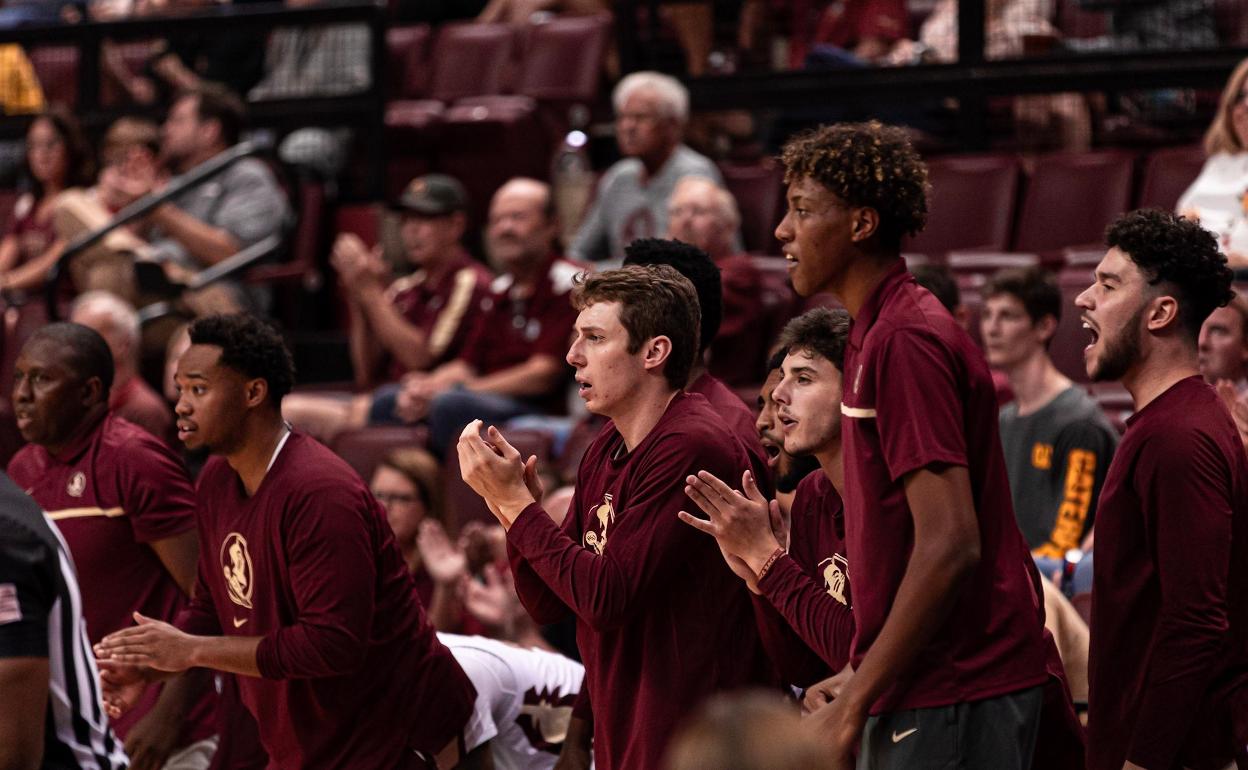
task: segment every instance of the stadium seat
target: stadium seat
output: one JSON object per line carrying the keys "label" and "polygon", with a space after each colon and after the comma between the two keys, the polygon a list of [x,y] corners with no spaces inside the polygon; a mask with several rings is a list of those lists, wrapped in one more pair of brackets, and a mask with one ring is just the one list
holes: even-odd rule
{"label": "stadium seat", "polygon": [[429,83],[429,52],[432,33],[429,25],[392,26],[386,33],[387,57],[387,97],[391,99],[418,99],[427,95]]}
{"label": "stadium seat", "polygon": [[504,24],[455,23],[444,25],[439,29],[433,50],[431,66],[432,70],[429,93],[432,98],[448,104],[465,97],[503,93],[503,85],[512,56],[515,43],[515,34],[511,26]]}
{"label": "stadium seat", "polygon": [[1079,0],[1059,0],[1056,11],[1056,26],[1064,38],[1092,38],[1104,36],[1109,33],[1109,18],[1107,12],[1085,10]]}
{"label": "stadium seat", "polygon": [[59,103],[72,108],[77,105],[78,91],[78,73],[79,55],[78,48],[72,45],[29,46],[27,53],[43,90],[47,103]]}
{"label": "stadium seat", "polygon": [[531,25],[528,29],[516,92],[542,102],[589,103],[598,98],[603,61],[609,40],[611,18],[609,14],[558,18]]}
{"label": "stadium seat", "polygon": [[1146,160],[1137,208],[1157,208],[1174,211],[1180,197],[1198,176],[1205,162],[1205,154],[1201,147],[1194,145],[1161,149],[1150,154]]}
{"label": "stadium seat", "polygon": [[1082,153],[1054,153],[1037,159],[1036,169],[1027,182],[1013,248],[1021,252],[1052,252],[1068,247],[1102,243],[1106,226],[1117,216],[1129,209],[1131,201],[1133,159],[1130,154],[1111,150]]}
{"label": "stadium seat", "polygon": [[258,265],[248,270],[245,279],[248,284],[272,286],[275,291],[274,314],[283,320],[288,328],[305,328],[315,324],[315,319],[307,317],[305,309],[307,295],[318,290],[323,283],[328,251],[325,228],[327,201],[325,183],[317,179],[306,176],[297,180],[291,197],[297,207],[297,222],[290,234],[285,261]]}
{"label": "stadium seat", "polygon": [[[480,496],[462,479],[457,453],[453,447],[447,453],[443,466],[444,497],[447,517],[445,523],[449,532],[456,533],[469,521],[480,521],[493,524],[497,521]],[[547,467],[551,458],[552,436],[544,431],[532,429],[504,431],[508,442],[517,449],[522,457],[537,456],[539,468]]]}
{"label": "stadium seat", "polygon": [[928,199],[928,215],[926,228],[914,238],[907,238],[903,245],[905,250],[924,253],[937,258],[948,251],[980,248],[999,251],[1008,249],[1016,207],[1019,173],[1019,162],[1016,156],[1001,154],[938,158],[927,162],[931,189]]}
{"label": "stadium seat", "polygon": [[368,483],[375,468],[390,452],[406,447],[424,447],[427,441],[428,430],[423,426],[371,426],[363,428],[350,430],[340,433],[331,444],[333,451],[345,460]]}
{"label": "stadium seat", "polygon": [[736,200],[741,216],[741,234],[746,251],[753,254],[776,254],[781,246],[774,236],[774,231],[782,216],[785,189],[783,183],[783,169],[769,158],[761,163],[748,165],[723,163],[719,165],[725,186]]}

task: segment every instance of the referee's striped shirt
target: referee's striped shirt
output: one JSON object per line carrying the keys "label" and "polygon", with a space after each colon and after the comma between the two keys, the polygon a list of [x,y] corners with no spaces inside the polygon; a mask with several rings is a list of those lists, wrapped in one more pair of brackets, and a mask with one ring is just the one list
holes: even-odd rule
{"label": "referee's striped shirt", "polygon": [[101,701],[98,674],[83,622],[81,598],[68,548],[39,507],[4,474],[0,472],[0,590],[0,657],[48,657],[50,674],[42,769],[47,770],[120,770],[129,764],[122,747],[111,731]]}

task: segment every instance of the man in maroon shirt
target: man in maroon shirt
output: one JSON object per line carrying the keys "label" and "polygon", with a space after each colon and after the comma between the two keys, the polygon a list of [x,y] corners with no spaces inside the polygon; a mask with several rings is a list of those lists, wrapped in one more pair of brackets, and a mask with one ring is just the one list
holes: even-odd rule
{"label": "man in maroon shirt", "polygon": [[[1039,721],[1046,657],[1035,570],[1015,522],[997,427],[997,410],[990,373],[980,351],[943,306],[908,274],[900,257],[901,237],[921,230],[926,214],[926,170],[902,130],[872,124],[827,126],[792,139],[784,149],[789,209],[775,234],[782,243],[794,287],[802,297],[829,290],[852,315],[841,407],[845,465],[845,535],[852,580],[855,634],[850,657],[855,671],[838,698],[811,718],[843,766],[854,751],[871,768],[909,767],[929,763],[998,768],[1029,767]],[[974,742],[956,740],[965,731],[978,737]]]}
{"label": "man in maroon shirt", "polygon": [[[28,443],[10,462],[9,475],[47,512],[65,538],[80,577],[85,621],[91,643],[99,642],[106,634],[130,625],[133,612],[169,621],[184,607],[194,584],[197,553],[193,491],[183,466],[164,444],[142,429],[109,413],[107,396],[114,374],[111,352],[101,335],[83,325],[60,323],[43,327],[30,338],[17,358],[12,399],[19,429]],[[112,724],[136,767],[157,768],[169,761],[177,768],[207,768],[215,750],[210,676],[197,672],[145,691],[135,709]]]}
{"label": "man in maroon shirt", "polygon": [[414,768],[455,766],[476,692],[426,619],[382,509],[349,466],[311,438],[290,429],[281,419],[280,402],[293,384],[293,361],[279,334],[258,319],[239,315],[201,317],[189,329],[192,345],[178,362],[178,436],[191,449],[206,447],[214,453],[198,482],[201,554],[196,596],[174,626],[135,615],[140,625],[110,634],[96,649],[105,666],[106,701],[113,713],[125,708],[137,683],[165,672],[204,667],[238,674],[243,702],[255,717],[273,768]]}
{"label": "man in maroon shirt", "polygon": [[475,417],[501,421],[522,415],[561,412],[566,398],[567,371],[561,360],[569,339],[575,314],[569,300],[573,277],[583,268],[557,256],[553,249],[558,228],[550,186],[532,179],[516,178],[503,185],[492,199],[485,243],[492,263],[502,272],[483,297],[459,357],[428,373],[407,375],[396,397],[396,414],[407,423],[427,418],[430,429],[430,449],[439,454],[447,450],[462,428]]}
{"label": "man in maroon shirt", "polygon": [[384,384],[369,393],[352,396],[345,394],[292,394],[283,404],[284,414],[291,422],[327,442],[344,429],[400,422],[395,408],[400,379],[407,373],[429,371],[455,358],[461,351],[479,305],[493,276],[488,269],[470,256],[461,244],[467,223],[468,194],[457,180],[446,175],[431,174],[415,178],[392,208],[399,218],[398,234],[404,257],[414,272],[394,280],[379,245],[370,250],[355,234],[338,235],[331,260],[347,298],[350,352],[357,387],[372,387],[381,377]]}
{"label": "man in maroon shirt", "polygon": [[1120,380],[1132,395],[1135,411],[1108,471],[1098,512],[1089,669],[1088,767],[1092,770],[1128,768],[1221,768],[1237,757],[1242,768],[1248,735],[1248,485],[1248,467],[1235,426],[1212,388],[1199,377],[1198,334],[1211,310],[1230,301],[1232,276],[1214,238],[1195,222],[1158,211],[1140,211],[1123,216],[1107,230],[1108,251],[1095,270],[1095,283],[1076,299],[1092,339],[1084,351],[1087,374],[1097,381]]}
{"label": "man in maroon shirt", "polygon": [[495,427],[489,428],[487,445],[476,420],[464,429],[457,447],[464,478],[486,501],[507,530],[517,592],[537,622],[550,623],[574,613],[593,714],[595,762],[603,770],[660,767],[664,749],[677,723],[710,693],[727,688],[767,683],[772,677],[753,624],[747,591],[726,567],[714,542],[680,523],[675,513],[686,505],[683,478],[698,468],[735,479],[750,465],[741,442],[700,395],[682,392],[697,351],[699,312],[694,287],[670,266],[630,267],[582,278],[574,296],[579,311],[575,339],[567,355],[588,410],[612,419],[588,449],[580,465],[574,497],[561,527],[544,512],[533,457],[526,463]]}

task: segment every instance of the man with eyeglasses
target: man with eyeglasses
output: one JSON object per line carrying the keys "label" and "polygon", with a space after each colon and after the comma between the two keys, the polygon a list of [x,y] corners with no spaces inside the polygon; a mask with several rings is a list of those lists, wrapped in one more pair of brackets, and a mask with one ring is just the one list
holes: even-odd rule
{"label": "man with eyeglasses", "polygon": [[569,258],[585,261],[623,260],[625,246],[637,239],[662,236],[667,230],[667,203],[678,181],[686,176],[703,176],[720,183],[721,177],[713,162],[683,144],[683,135],[688,116],[688,92],[676,79],[654,72],[637,72],[623,79],[612,94],[616,117],[616,137],[622,159],[608,169],[600,181],[594,202],[569,249]]}

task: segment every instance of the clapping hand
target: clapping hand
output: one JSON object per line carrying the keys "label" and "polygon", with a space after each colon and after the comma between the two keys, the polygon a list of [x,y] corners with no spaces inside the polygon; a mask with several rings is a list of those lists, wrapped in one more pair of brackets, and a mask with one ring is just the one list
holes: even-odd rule
{"label": "clapping hand", "polygon": [[[787,541],[787,525],[776,501],[768,501],[757,487],[752,472],[747,470],[742,477],[743,494],[734,490],[706,470],[687,477],[685,492],[709,518],[702,519],[682,510],[678,515],[682,521],[715,538],[730,567],[747,581],[752,590],[757,591],[756,576],[766,562],[781,545],[774,528],[779,525],[784,530]],[[748,572],[749,578],[742,571],[743,566]]]}

